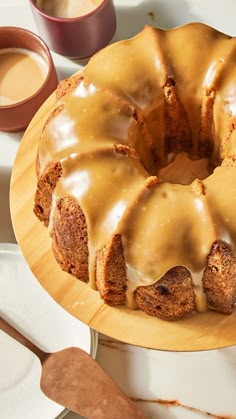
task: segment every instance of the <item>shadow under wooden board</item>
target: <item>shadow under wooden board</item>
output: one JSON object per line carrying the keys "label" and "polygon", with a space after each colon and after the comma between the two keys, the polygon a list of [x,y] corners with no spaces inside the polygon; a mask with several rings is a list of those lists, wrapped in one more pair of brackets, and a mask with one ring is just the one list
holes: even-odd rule
{"label": "shadow under wooden board", "polygon": [[162,350],[177,351],[192,351],[213,349],[225,347],[236,344],[236,312],[229,316],[213,312],[202,313],[176,322],[167,322],[147,315],[139,310],[131,310],[122,306],[114,308],[104,304],[100,298],[99,293],[93,290],[87,285],[61,270],[54,258],[51,249],[51,241],[47,229],[38,220],[32,211],[36,184],[35,161],[37,153],[39,136],[45,121],[55,105],[55,94],[53,94],[40,109],[31,122],[20,144],[14,165],[12,174],[10,192],[10,204],[13,227],[18,243],[27,262],[35,276],[48,293],[65,309],[80,320],[99,332],[124,342],[144,347]]}

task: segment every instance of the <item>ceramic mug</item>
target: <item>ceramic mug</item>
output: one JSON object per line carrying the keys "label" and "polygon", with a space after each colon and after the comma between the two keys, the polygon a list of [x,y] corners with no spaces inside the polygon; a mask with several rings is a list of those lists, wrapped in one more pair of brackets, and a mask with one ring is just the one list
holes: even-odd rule
{"label": "ceramic mug", "polygon": [[37,0],[29,0],[35,21],[39,34],[44,40],[52,51],[64,56],[72,58],[82,58],[89,57],[102,48],[106,46],[113,37],[116,27],[116,17],[114,5],[112,0],[103,0],[98,7],[89,13],[78,17],[66,18],[52,16],[46,13],[40,8],[37,5]]}
{"label": "ceramic mug", "polygon": [[[11,48],[24,48],[37,54],[44,62],[46,71],[46,75],[44,80],[39,88],[35,93],[21,101],[12,104],[0,105],[0,131],[13,132],[24,130],[31,120],[36,112],[52,92],[56,89],[58,82],[57,74],[49,49],[42,39],[32,32],[20,27],[0,27],[0,49]],[[16,81],[20,83],[22,82],[20,78]]]}

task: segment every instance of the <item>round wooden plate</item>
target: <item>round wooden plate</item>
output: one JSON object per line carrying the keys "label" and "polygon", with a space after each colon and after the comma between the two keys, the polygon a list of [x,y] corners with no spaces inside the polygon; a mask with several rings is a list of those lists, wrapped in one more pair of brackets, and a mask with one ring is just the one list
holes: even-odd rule
{"label": "round wooden plate", "polygon": [[138,310],[134,311],[122,306],[114,308],[105,305],[100,298],[99,293],[93,290],[87,285],[61,270],[54,258],[51,249],[51,240],[47,229],[38,220],[33,212],[34,195],[36,188],[36,182],[35,163],[40,133],[47,117],[54,107],[55,101],[55,94],[53,94],[40,109],[34,117],[21,141],[14,165],[12,175],[10,191],[10,203],[13,226],[17,240],[24,256],[32,271],[38,280],[46,290],[63,308],[95,330],[124,342],[154,349],[174,351],[191,351],[212,349],[230,346],[236,344],[236,312],[229,316],[211,312],[200,314],[175,322],[168,322],[149,316]]}

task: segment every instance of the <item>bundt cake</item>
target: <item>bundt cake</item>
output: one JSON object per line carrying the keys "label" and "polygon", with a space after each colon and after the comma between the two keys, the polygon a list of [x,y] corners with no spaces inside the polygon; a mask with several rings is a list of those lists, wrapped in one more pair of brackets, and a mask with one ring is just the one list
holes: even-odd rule
{"label": "bundt cake", "polygon": [[[228,314],[233,311],[236,295],[236,261],[235,257],[236,235],[236,128],[236,40],[203,24],[193,23],[166,31],[147,27],[133,38],[110,45],[93,56],[82,71],[59,84],[55,108],[46,122],[40,138],[37,160],[37,184],[34,212],[50,231],[53,251],[61,268],[98,290],[103,301],[112,306],[124,304],[131,308],[138,308],[150,315],[169,321],[209,309]],[[205,160],[208,172],[201,178],[191,172],[188,181],[180,181],[183,167],[179,167],[178,180],[165,178],[163,171],[182,153],[191,162]]]}

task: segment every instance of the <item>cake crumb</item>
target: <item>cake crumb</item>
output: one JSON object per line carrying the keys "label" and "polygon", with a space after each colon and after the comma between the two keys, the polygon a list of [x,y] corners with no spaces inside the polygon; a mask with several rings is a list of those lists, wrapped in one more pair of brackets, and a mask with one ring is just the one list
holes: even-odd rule
{"label": "cake crumb", "polygon": [[153,21],[155,20],[155,13],[153,11],[149,11],[151,12],[148,12],[148,14]]}

